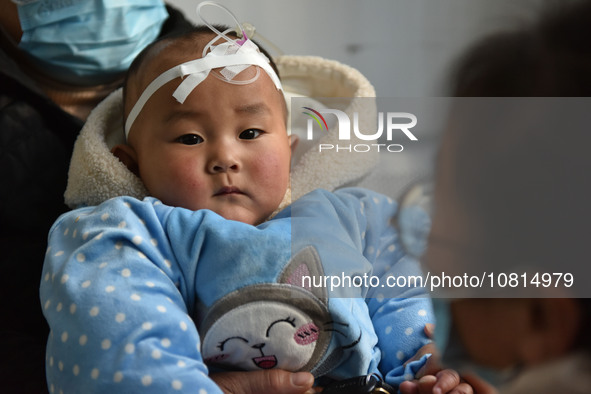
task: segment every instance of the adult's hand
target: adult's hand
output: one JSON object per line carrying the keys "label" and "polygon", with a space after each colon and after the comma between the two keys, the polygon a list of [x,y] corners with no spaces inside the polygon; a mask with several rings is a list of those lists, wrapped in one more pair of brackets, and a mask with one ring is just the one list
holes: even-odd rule
{"label": "adult's hand", "polygon": [[316,392],[312,388],[314,381],[313,375],[307,372],[292,373],[282,370],[273,369],[248,372],[226,372],[214,374],[210,376],[223,391],[227,394],[309,394]]}

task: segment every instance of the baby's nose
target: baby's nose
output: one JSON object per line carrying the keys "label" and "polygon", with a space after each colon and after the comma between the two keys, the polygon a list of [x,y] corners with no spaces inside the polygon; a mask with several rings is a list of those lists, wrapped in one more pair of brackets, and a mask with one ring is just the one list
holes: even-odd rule
{"label": "baby's nose", "polygon": [[217,173],[231,171],[236,171],[238,168],[238,166],[235,162],[234,164],[230,163],[218,163],[211,166],[211,172]]}
{"label": "baby's nose", "polygon": [[221,149],[211,155],[211,158],[208,164],[208,168],[211,173],[216,173],[232,171],[236,171],[240,168],[238,160],[236,156],[231,150],[227,149]]}

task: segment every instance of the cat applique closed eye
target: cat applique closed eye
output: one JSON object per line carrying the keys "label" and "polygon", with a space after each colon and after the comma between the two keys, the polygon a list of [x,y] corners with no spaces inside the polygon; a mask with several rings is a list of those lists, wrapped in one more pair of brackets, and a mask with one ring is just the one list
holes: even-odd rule
{"label": "cat applique closed eye", "polygon": [[[250,370],[278,368],[293,371],[314,371],[323,359],[333,335],[344,335],[340,329],[344,324],[333,322],[328,309],[327,290],[322,287],[305,286],[308,282],[302,279],[324,274],[319,256],[315,249],[309,245],[292,258],[279,277],[278,283],[259,284],[243,287],[223,297],[215,302],[203,320],[200,330],[203,339],[202,346],[202,354],[207,364],[233,369]],[[344,347],[353,347],[360,340],[356,335]]]}

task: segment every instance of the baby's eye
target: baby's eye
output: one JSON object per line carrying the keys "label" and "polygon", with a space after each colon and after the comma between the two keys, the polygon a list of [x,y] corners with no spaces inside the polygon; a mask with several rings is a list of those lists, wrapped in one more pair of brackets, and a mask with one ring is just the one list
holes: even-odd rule
{"label": "baby's eye", "polygon": [[245,139],[249,140],[250,139],[254,139],[258,137],[262,132],[261,130],[253,129],[249,129],[242,131],[239,136],[240,139]]}
{"label": "baby's eye", "polygon": [[177,138],[175,141],[176,142],[187,145],[194,145],[204,142],[203,138],[196,134],[186,134]]}

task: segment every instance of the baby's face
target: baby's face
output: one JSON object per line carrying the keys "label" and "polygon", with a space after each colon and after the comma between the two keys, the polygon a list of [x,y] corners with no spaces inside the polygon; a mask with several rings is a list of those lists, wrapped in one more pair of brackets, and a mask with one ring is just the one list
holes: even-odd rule
{"label": "baby's face", "polygon": [[290,156],[290,140],[287,134],[282,96],[266,73],[262,72],[255,82],[241,85],[226,83],[212,74],[196,87],[183,104],[178,103],[171,95],[181,81],[177,79],[160,88],[150,99],[136,120],[129,136],[129,143],[135,152],[139,175],[152,196],[157,198],[167,205],[183,207],[193,210],[209,209],[228,219],[254,224],[259,224],[269,217],[282,201],[289,184]]}

